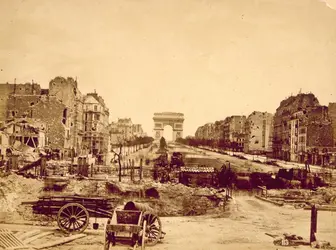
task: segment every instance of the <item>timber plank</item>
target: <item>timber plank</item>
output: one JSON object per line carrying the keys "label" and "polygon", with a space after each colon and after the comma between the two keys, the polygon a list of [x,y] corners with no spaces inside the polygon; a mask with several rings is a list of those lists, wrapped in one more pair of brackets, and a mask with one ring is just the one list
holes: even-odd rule
{"label": "timber plank", "polygon": [[24,240],[24,242],[23,240],[24,244],[27,244],[32,242],[43,237],[50,235],[54,233],[53,231],[48,231],[46,232],[42,232],[34,236]]}
{"label": "timber plank", "polygon": [[23,241],[28,238],[38,234],[40,233],[40,230],[30,230],[32,231],[28,231],[24,233],[17,237],[21,240],[22,241]]}
{"label": "timber plank", "polygon": [[44,244],[36,245],[32,246],[36,249],[40,249],[47,248],[59,245],[64,244],[77,239],[82,238],[86,236],[86,234],[78,234],[67,237],[64,237],[61,239],[50,242]]}

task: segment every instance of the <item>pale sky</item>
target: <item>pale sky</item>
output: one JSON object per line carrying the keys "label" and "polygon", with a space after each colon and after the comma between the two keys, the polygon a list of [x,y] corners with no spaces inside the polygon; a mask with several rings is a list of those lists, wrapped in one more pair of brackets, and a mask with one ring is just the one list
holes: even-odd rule
{"label": "pale sky", "polygon": [[299,92],[313,92],[324,106],[336,101],[336,9],[336,0],[100,0],[0,0],[0,83],[11,82],[16,78],[18,84],[33,80],[47,88],[49,80],[59,75],[77,77],[81,93],[97,91],[105,100],[110,110],[111,120],[131,116],[133,123],[141,123],[148,134],[152,136],[153,122],[152,117],[154,112],[172,111],[185,113],[184,136],[193,135],[198,126],[234,115],[248,115],[255,110],[274,112],[284,98]]}

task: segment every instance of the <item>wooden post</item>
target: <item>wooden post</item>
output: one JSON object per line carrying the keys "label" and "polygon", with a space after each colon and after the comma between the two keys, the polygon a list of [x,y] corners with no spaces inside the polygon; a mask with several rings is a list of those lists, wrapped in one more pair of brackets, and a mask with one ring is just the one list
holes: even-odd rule
{"label": "wooden post", "polygon": [[142,170],[143,160],[141,157],[140,161],[139,174],[139,179],[142,180]]}
{"label": "wooden post", "polygon": [[82,163],[82,157],[78,157],[77,170],[77,175],[81,175]]}
{"label": "wooden post", "polygon": [[313,205],[311,209],[311,219],[310,236],[310,243],[314,242],[315,240],[316,242],[316,237],[315,235],[317,231],[317,209],[315,205]]}
{"label": "wooden post", "polygon": [[134,179],[134,163],[135,165],[134,159],[132,159],[131,172],[131,178],[132,182]]}
{"label": "wooden post", "polygon": [[228,198],[226,193],[223,204],[223,209],[224,213],[226,209],[227,198]]}
{"label": "wooden post", "polygon": [[41,157],[40,170],[40,175],[41,177],[46,175],[46,157],[44,156]]}

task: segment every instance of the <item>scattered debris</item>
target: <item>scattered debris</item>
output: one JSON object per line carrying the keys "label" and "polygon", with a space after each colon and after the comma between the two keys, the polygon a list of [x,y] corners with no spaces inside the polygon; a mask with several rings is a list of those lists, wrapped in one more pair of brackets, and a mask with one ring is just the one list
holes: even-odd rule
{"label": "scattered debris", "polygon": [[309,241],[303,239],[303,237],[295,235],[296,234],[289,234],[285,233],[284,232],[283,237],[279,237],[276,235],[266,234],[276,239],[273,241],[274,245],[287,246],[293,246],[306,245],[310,245]]}

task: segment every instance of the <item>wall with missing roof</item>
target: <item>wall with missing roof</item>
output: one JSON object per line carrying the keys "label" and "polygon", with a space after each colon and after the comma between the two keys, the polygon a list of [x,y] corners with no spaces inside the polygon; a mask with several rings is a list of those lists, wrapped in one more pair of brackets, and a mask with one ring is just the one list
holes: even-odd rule
{"label": "wall with missing roof", "polygon": [[33,107],[41,100],[41,96],[37,95],[11,95],[8,97],[7,108],[7,113],[6,115],[7,119],[18,118],[26,117],[30,118],[34,118],[33,111]]}
{"label": "wall with missing roof", "polygon": [[7,114],[7,105],[9,96],[14,90],[14,85],[12,84],[0,84],[0,121],[5,121]]}
{"label": "wall with missing roof", "polygon": [[67,130],[69,130],[65,124],[67,123],[67,114],[65,105],[61,103],[54,97],[47,96],[41,95],[11,95],[8,100],[8,109],[7,118],[19,118],[24,117],[36,119],[40,120],[46,123],[47,127],[46,136],[48,139],[48,144],[53,147],[60,148],[70,148],[70,143],[68,139],[66,139]]}
{"label": "wall with missing roof", "polygon": [[66,149],[70,149],[71,145],[70,140],[70,133],[69,129],[64,124],[64,115],[65,105],[61,103],[53,97],[47,97],[40,100],[37,104],[33,106],[32,111],[33,109],[33,116],[34,118],[43,120],[46,123],[47,127],[46,135],[48,139],[48,145],[55,148]]}

